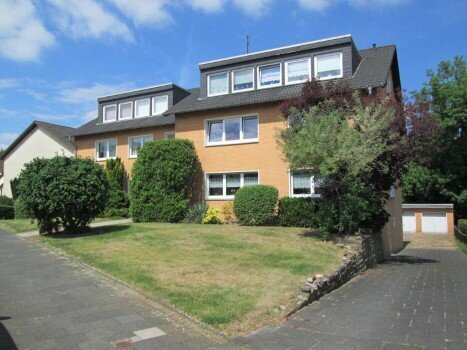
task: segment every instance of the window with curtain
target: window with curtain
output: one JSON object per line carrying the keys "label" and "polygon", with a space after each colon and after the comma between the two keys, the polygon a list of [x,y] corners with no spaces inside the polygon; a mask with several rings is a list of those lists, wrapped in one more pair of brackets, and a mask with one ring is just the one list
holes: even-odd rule
{"label": "window with curtain", "polygon": [[207,191],[207,199],[233,199],[237,190],[245,186],[256,185],[259,183],[258,172],[249,172],[247,173],[235,173],[213,174],[207,175],[206,179],[207,183],[206,185]]}
{"label": "window with curtain", "polygon": [[166,111],[167,111],[168,107],[168,95],[164,95],[162,96],[157,96],[153,98],[153,115],[160,115]]}
{"label": "window with curtain", "polygon": [[139,136],[131,137],[129,141],[129,156],[133,158],[138,156],[138,151],[142,148],[145,143],[150,142],[154,139],[152,135],[146,135],[144,136]]}
{"label": "window with curtain", "polygon": [[117,109],[115,104],[113,105],[108,105],[103,107],[103,118],[104,122],[107,122],[116,121],[117,117]]}
{"label": "window with curtain", "polygon": [[249,90],[253,89],[253,75],[254,69],[252,68],[244,68],[246,69],[241,69],[233,71],[232,73],[233,87],[233,91],[236,91]]}
{"label": "window with curtain", "polygon": [[324,79],[338,78],[343,76],[342,73],[342,53],[334,53],[332,54],[327,54],[315,56],[315,75],[317,78]]}
{"label": "window with curtain", "polygon": [[223,73],[209,74],[208,79],[209,90],[208,92],[210,96],[215,95],[225,94],[228,93],[228,73],[227,72]]}
{"label": "window with curtain", "polygon": [[306,59],[295,60],[286,62],[286,83],[290,84],[297,83],[305,82],[309,80],[311,75],[310,72],[311,67],[310,66],[310,59],[306,58]]}
{"label": "window with curtain", "polygon": [[235,195],[236,191],[241,187],[241,174],[227,174],[226,177],[226,195],[229,196],[231,195]]}
{"label": "window with curtain", "polygon": [[245,173],[244,175],[243,186],[247,186],[256,185],[259,183],[258,174],[259,173]]}
{"label": "window with curtain", "polygon": [[129,102],[120,103],[119,106],[119,119],[122,120],[127,119],[131,119],[133,115],[133,104],[130,100]]}
{"label": "window with curtain", "polygon": [[292,171],[291,174],[292,196],[311,196],[312,192],[312,177],[310,172],[306,171]]}
{"label": "window with curtain", "polygon": [[276,64],[267,66],[259,67],[259,87],[270,87],[274,86],[281,85],[281,74],[280,63]]}
{"label": "window with curtain", "polygon": [[208,182],[209,196],[223,196],[223,186],[224,188],[223,181],[223,175],[221,174],[214,174],[208,176]]}
{"label": "window with curtain", "polygon": [[116,156],[116,140],[107,140],[103,141],[100,141],[96,142],[96,156],[97,160],[104,160],[110,158],[115,158]]}
{"label": "window with curtain", "polygon": [[145,117],[149,116],[150,110],[150,99],[148,98],[144,99],[140,99],[135,101],[135,117]]}

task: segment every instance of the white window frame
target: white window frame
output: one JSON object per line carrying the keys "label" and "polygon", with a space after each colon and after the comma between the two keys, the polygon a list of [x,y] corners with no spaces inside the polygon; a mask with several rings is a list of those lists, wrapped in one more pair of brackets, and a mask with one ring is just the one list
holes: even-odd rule
{"label": "white window frame", "polygon": [[[282,64],[281,62],[278,62],[269,64],[262,65],[257,67],[257,89],[264,89],[271,88],[275,87],[282,86],[283,81],[282,80],[282,74],[283,76],[282,69]],[[263,86],[261,86],[261,69],[264,68],[272,66],[276,66],[279,65],[280,71],[280,81],[278,84]]]}
{"label": "white window frame", "polygon": [[137,158],[137,155],[132,155],[131,152],[131,140],[135,138],[139,138],[150,137],[152,142],[154,138],[153,134],[147,134],[145,135],[136,135],[128,137],[128,158],[132,159]]}
{"label": "white window frame", "polygon": [[315,192],[314,177],[312,174],[310,177],[310,185],[311,193],[309,194],[294,194],[293,191],[294,190],[293,185],[293,180],[294,172],[304,171],[308,171],[310,169],[297,169],[295,170],[289,170],[289,195],[290,197],[299,198],[320,198],[321,196],[320,194],[316,194]]}
{"label": "white window frame", "polygon": [[[104,124],[105,123],[116,122],[118,119],[118,115],[117,104],[110,104],[108,105],[104,105],[103,108],[103,116],[102,116]],[[113,120],[107,120],[105,119],[106,115],[106,109],[110,107],[115,107],[115,119]]]}
{"label": "white window frame", "polygon": [[[119,103],[118,110],[118,120],[129,120],[133,118],[133,101],[127,101]],[[131,116],[128,118],[122,118],[121,115],[121,106],[126,104],[130,104],[131,106]]]}
{"label": "white window frame", "polygon": [[[223,71],[225,72],[219,72],[208,74],[207,79],[207,95],[208,97],[224,95],[229,94],[229,72],[227,71]],[[210,84],[211,76],[220,75],[222,74],[222,75],[226,75],[227,80],[226,82],[227,92],[223,93],[219,93],[213,94],[210,93]]]}
{"label": "white window frame", "polygon": [[[217,146],[238,144],[255,143],[259,142],[259,114],[250,114],[248,115],[232,116],[220,118],[205,119],[205,147]],[[238,140],[225,141],[225,121],[230,119],[240,119],[240,139]],[[243,120],[250,118],[257,118],[258,121],[257,126],[257,133],[258,137],[250,139],[243,139]],[[209,123],[216,121],[223,121],[223,132],[222,141],[214,142],[209,142]]]}
{"label": "white window frame", "polygon": [[327,77],[323,78],[319,78],[321,81],[333,79],[343,78],[343,57],[342,52],[331,52],[333,53],[329,53],[317,55],[314,56],[314,77],[318,79],[318,58],[320,57],[333,56],[337,54],[339,54],[340,60],[340,68],[341,74],[337,76]]}
{"label": "white window frame", "polygon": [[[311,58],[309,57],[302,57],[304,58],[300,58],[286,61],[285,64],[285,85],[291,85],[303,83],[311,80],[312,79],[312,75]],[[289,82],[288,67],[290,62],[291,63],[297,62],[299,61],[308,61],[308,79],[306,80],[291,82]]]}
{"label": "white window frame", "polygon": [[[259,170],[250,170],[246,171],[222,172],[210,172],[205,174],[205,200],[233,200],[235,197],[235,195],[226,195],[227,188],[227,184],[226,175],[240,174],[240,188],[244,188],[244,175],[250,173],[257,173],[258,177],[258,184],[260,184],[260,174]],[[219,196],[209,196],[209,175],[223,175],[223,195]]]}
{"label": "white window frame", "polygon": [[[117,156],[118,145],[117,140],[115,137],[114,139],[110,139],[98,140],[95,141],[95,153],[96,161],[104,161],[108,159],[115,159]],[[98,144],[101,143],[106,142],[107,142],[115,141],[116,153],[117,154],[113,157],[109,157],[107,153],[107,156],[103,158],[99,158],[99,153]]]}
{"label": "white window frame", "polygon": [[164,137],[164,139],[170,139],[167,137],[169,134],[173,134],[174,137],[172,138],[175,138],[175,132],[165,132]]}
{"label": "white window frame", "polygon": [[[150,107],[151,109],[151,100],[148,96],[148,98],[144,98],[138,99],[135,100],[134,109],[134,117],[136,118],[140,118],[149,117],[151,113]],[[147,100],[149,103],[149,110],[147,115],[139,115],[137,114],[138,108],[138,102],[145,101]]]}
{"label": "white window frame", "polygon": [[[164,112],[168,110],[169,106],[169,95],[160,95],[152,97],[151,102],[151,111],[153,116],[159,116],[163,114]],[[156,99],[159,98],[165,98],[165,99],[167,103],[167,109],[161,113],[160,114],[156,114],[155,109],[156,103]]]}
{"label": "white window frame", "polygon": [[[255,71],[254,67],[244,67],[246,68],[241,68],[233,70],[232,69],[231,76],[231,89],[232,93],[239,93],[249,91],[251,91],[255,89]],[[252,88],[244,89],[240,90],[236,90],[234,89],[235,83],[235,72],[242,70],[247,70],[247,69],[251,70],[252,80],[252,84],[253,84]]]}

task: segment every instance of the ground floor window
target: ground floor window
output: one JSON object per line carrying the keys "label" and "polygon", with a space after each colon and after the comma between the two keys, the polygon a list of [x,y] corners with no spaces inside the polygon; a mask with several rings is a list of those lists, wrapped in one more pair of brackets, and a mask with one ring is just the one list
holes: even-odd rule
{"label": "ground floor window", "polygon": [[171,139],[175,138],[175,132],[166,132],[165,135],[165,139]]}
{"label": "ground floor window", "polygon": [[207,199],[233,199],[237,190],[242,187],[252,185],[256,185],[259,183],[259,179],[258,172],[254,172],[232,173],[226,173],[206,174],[206,195]]}
{"label": "ground floor window", "polygon": [[146,135],[142,136],[138,136],[130,137],[129,140],[129,157],[132,158],[136,158],[139,150],[142,148],[145,143],[153,141],[153,135]]}
{"label": "ground floor window", "polygon": [[321,197],[320,190],[323,179],[318,176],[313,176],[311,172],[307,170],[298,170],[294,171],[290,171],[290,195],[293,197]]}
{"label": "ground floor window", "polygon": [[116,150],[117,142],[114,138],[113,140],[107,140],[97,141],[96,144],[96,156],[97,160],[105,160],[111,158],[115,158],[116,156]]}

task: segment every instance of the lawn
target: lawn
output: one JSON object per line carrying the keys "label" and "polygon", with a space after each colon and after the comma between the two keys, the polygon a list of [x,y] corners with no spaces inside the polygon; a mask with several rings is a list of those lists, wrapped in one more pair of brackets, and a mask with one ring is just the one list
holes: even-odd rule
{"label": "lawn", "polygon": [[66,235],[46,236],[38,238],[44,243],[78,257],[83,261],[104,271],[142,290],[171,303],[187,313],[232,335],[250,331],[283,317],[285,312],[280,306],[290,307],[297,304],[293,297],[307,277],[319,272],[330,273],[341,261],[341,251],[333,244],[323,242],[303,229],[271,227],[244,227],[232,225],[146,224],[139,223],[93,229],[91,234],[78,236]]}
{"label": "lawn", "polygon": [[454,238],[456,244],[461,251],[465,254],[467,254],[467,244],[463,242],[456,238]]}
{"label": "lawn", "polygon": [[[0,228],[12,231],[16,233],[19,233],[31,231],[38,230],[37,222],[33,220],[29,219],[8,219],[6,220],[0,220]],[[120,217],[107,217],[105,218],[97,218],[92,222],[100,222],[105,221],[123,219]]]}

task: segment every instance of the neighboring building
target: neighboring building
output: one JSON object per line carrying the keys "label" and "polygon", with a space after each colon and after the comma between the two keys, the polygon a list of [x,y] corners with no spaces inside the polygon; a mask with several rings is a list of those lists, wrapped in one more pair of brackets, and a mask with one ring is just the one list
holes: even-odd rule
{"label": "neighboring building", "polygon": [[[206,62],[199,64],[200,88],[186,90],[174,84],[170,84],[99,98],[98,118],[78,128],[74,134],[78,156],[90,156],[101,162],[108,158],[121,157],[129,174],[139,148],[148,141],[169,137],[186,138],[194,142],[202,167],[203,175],[198,184],[198,200],[205,200],[208,205],[220,207],[233,198],[236,190],[246,185],[259,183],[275,186],[279,191],[280,196],[318,196],[318,189],[310,174],[305,171],[292,172],[276,141],[276,131],[287,126],[279,107],[286,100],[300,97],[302,84],[315,77],[321,80],[346,79],[354,89],[364,89],[372,93],[395,93],[401,87],[395,46],[374,47],[364,50],[358,50],[350,35],[337,37]],[[400,188],[389,201],[388,207],[393,217],[386,227],[387,235],[397,236],[397,241],[386,251],[394,251],[402,247],[402,224]]]}
{"label": "neighboring building", "polygon": [[454,234],[454,209],[453,204],[402,204],[403,212],[403,233],[436,234]]}
{"label": "neighboring building", "polygon": [[3,176],[0,181],[3,185],[2,193],[7,196],[12,197],[10,182],[20,174],[25,164],[31,161],[35,158],[50,158],[56,155],[62,155],[72,157],[75,155],[75,146],[71,139],[71,135],[75,129],[69,127],[37,121],[33,121],[26,129],[4,152],[0,157],[0,161],[3,161]]}

